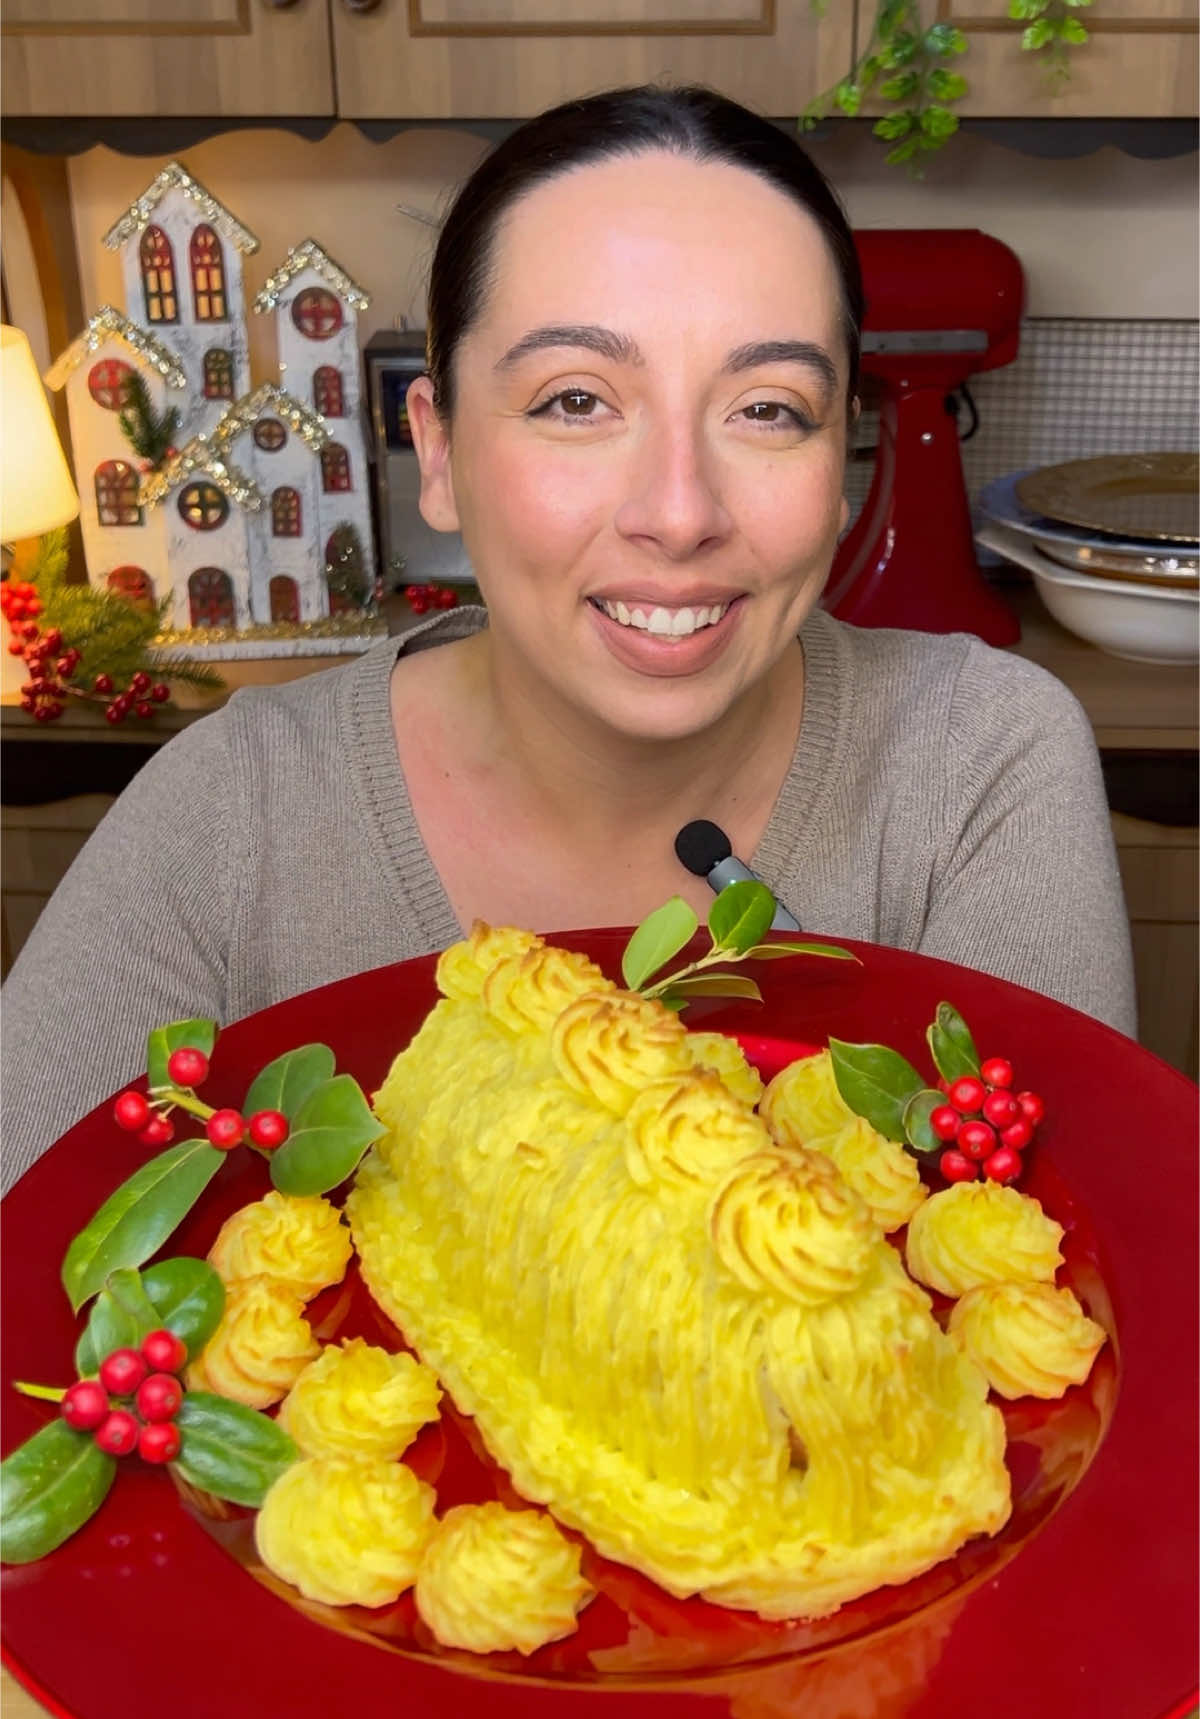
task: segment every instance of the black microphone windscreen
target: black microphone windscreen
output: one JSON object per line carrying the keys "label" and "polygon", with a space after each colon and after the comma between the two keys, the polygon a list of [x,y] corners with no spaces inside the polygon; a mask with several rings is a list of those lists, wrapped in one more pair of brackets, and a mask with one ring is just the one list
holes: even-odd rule
{"label": "black microphone windscreen", "polygon": [[683,827],[675,838],[675,851],[682,864],[696,876],[705,877],[722,861],[729,858],[732,852],[731,842],[723,830],[708,820],[696,820]]}

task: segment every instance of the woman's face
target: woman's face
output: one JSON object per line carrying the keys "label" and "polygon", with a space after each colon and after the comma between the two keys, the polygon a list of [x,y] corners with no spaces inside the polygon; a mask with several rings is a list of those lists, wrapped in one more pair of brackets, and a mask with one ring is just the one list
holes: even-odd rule
{"label": "woman's face", "polygon": [[821,592],[843,524],[846,368],[836,271],[814,220],[782,194],[746,170],[654,152],[572,170],[538,188],[511,209],[497,232],[488,301],[456,354],[453,422],[437,421],[427,379],[413,385],[408,401],[423,472],[422,513],[435,528],[460,531],[491,614],[491,647],[504,674],[532,696],[632,738],[676,739],[705,732],[771,675]]}

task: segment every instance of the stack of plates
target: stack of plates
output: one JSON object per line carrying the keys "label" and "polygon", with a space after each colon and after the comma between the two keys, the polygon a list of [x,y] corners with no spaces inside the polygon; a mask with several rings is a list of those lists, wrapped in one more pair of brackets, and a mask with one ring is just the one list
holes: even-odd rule
{"label": "stack of plates", "polygon": [[977,534],[979,542],[1029,570],[1048,609],[1063,625],[1114,655],[1155,662],[1195,662],[1200,659],[1200,485],[1196,454],[1159,453],[1140,455],[1108,455],[1010,475],[989,483],[977,501],[985,523]]}

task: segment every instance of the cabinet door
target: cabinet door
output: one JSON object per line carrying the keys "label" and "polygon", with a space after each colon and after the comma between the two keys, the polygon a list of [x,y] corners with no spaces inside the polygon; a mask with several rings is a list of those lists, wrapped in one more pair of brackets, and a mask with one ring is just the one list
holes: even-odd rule
{"label": "cabinet door", "polygon": [[7,116],[324,115],[334,112],[331,53],[328,36],[328,0],[139,0],[4,0],[2,98]]}
{"label": "cabinet door", "polygon": [[1200,830],[1163,826],[1120,814],[1111,815],[1131,929],[1137,988],[1140,1042],[1194,1080],[1197,1076],[1198,988],[1197,904],[1200,899]]}
{"label": "cabinet door", "polygon": [[[1068,50],[1066,78],[1048,76],[1046,51],[1026,52],[1021,47],[1022,25],[1008,19],[1008,0],[923,0],[927,22],[944,21],[957,26],[967,37],[969,49],[953,66],[967,78],[970,92],[954,106],[961,116],[1052,118],[1085,117],[1191,117],[1200,111],[1197,47],[1198,0],[1098,0],[1076,14],[1089,32],[1090,41]],[[860,38],[875,14],[875,0],[858,8]]]}
{"label": "cabinet door", "polygon": [[850,62],[854,10],[851,0],[830,0],[823,17],[810,0],[332,0],[339,111],[348,117],[524,117],[558,102],[611,86],[659,80],[706,83],[772,117],[797,116],[811,98],[843,76]]}

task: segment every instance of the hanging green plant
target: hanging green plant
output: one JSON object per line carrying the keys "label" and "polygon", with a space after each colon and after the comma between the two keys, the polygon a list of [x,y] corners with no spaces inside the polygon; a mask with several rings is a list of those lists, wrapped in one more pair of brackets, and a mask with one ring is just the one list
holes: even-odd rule
{"label": "hanging green plant", "polygon": [[1038,54],[1043,67],[1051,79],[1057,81],[1068,77],[1070,71],[1068,55],[1070,47],[1086,44],[1089,39],[1088,31],[1075,13],[1091,4],[1093,0],[1009,0],[1008,15],[1012,20],[1026,24],[1021,39],[1021,50]]}

